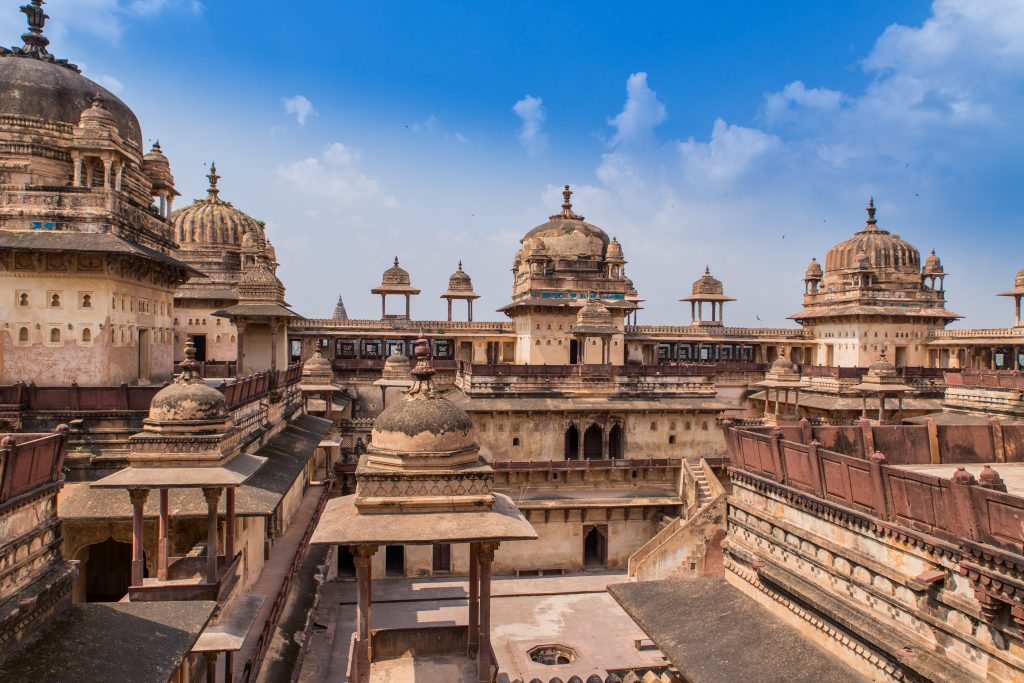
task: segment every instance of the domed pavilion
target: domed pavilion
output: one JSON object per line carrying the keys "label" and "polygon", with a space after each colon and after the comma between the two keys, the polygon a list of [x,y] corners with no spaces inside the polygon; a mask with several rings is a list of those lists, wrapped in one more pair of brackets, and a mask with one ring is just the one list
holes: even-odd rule
{"label": "domed pavilion", "polygon": [[[380,295],[382,304],[381,313],[381,319],[404,320],[410,320],[410,303],[411,297],[420,294],[420,290],[412,286],[409,272],[400,266],[398,257],[395,256],[393,266],[383,273],[381,285],[370,290],[372,294]],[[404,315],[400,314],[388,315],[386,302],[389,295],[403,296],[405,300],[405,310]]]}
{"label": "domed pavilion", "polygon": [[480,456],[470,416],[434,389],[427,339],[417,341],[413,384],[402,399],[391,404],[375,419],[369,451],[361,457],[356,472],[356,494],[329,500],[309,542],[346,547],[354,557],[358,595],[357,629],[353,646],[352,681],[366,681],[374,664],[372,651],[403,651],[416,637],[404,632],[373,632],[370,616],[371,570],[374,555],[380,546],[401,547],[433,546],[451,552],[450,545],[469,543],[469,627],[457,627],[457,645],[443,654],[465,659],[466,668],[475,667],[476,681],[493,681],[494,656],[490,645],[491,562],[501,541],[537,539],[537,533],[509,497],[493,492],[494,469]]}
{"label": "domed pavilion", "polygon": [[[699,326],[723,326],[724,302],[735,301],[735,297],[725,296],[723,283],[711,275],[709,267],[707,265],[704,274],[692,284],[690,296],[681,298],[680,301],[689,302],[691,306],[691,324]],[[710,320],[705,320],[703,314],[704,304],[710,304]]]}
{"label": "domed pavilion", "polygon": [[829,250],[822,266],[813,258],[804,275],[805,291],[802,311],[789,317],[802,325],[816,342],[815,358],[803,358],[802,361],[820,365],[851,367],[867,367],[887,353],[898,367],[929,365],[926,340],[935,332],[961,316],[946,309],[944,285],[945,271],[934,251],[923,263],[918,249],[899,236],[879,226],[872,197],[866,209],[868,217],[864,228]]}
{"label": "domed pavilion", "polygon": [[460,259],[457,270],[450,277],[447,291],[440,297],[447,300],[448,314],[448,321],[453,321],[452,308],[452,304],[453,300],[465,300],[467,303],[467,321],[472,323],[473,317],[473,301],[481,297],[473,289],[472,281],[470,277],[463,269],[462,263]]}

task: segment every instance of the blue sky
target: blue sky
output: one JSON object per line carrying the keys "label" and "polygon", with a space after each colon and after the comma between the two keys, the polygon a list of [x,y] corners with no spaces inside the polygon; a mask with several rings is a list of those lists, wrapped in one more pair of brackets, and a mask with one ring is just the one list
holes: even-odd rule
{"label": "blue sky", "polygon": [[[114,90],[138,113],[147,140],[160,139],[185,200],[203,195],[207,161],[216,159],[224,197],[269,224],[291,304],[304,316],[327,316],[340,291],[352,316],[374,317],[380,308],[369,292],[396,253],[424,293],[414,303],[415,318],[442,318],[446,279],[461,258],[481,295],[477,318],[508,302],[512,259],[520,237],[557,208],[562,183],[574,184],[576,210],[621,240],[632,278],[647,303],[640,322],[687,323],[688,308],[677,302],[707,263],[737,301],[726,313],[726,323],[775,325],[799,309],[804,267],[863,225],[866,197],[874,193],[881,223],[927,252],[934,247],[946,265],[949,308],[967,315],[966,326],[1011,324],[1012,308],[993,293],[1008,289],[1024,258],[1020,257],[1023,132],[1018,123],[1024,83],[1024,3],[999,0],[631,3],[589,2],[277,2],[208,0],[50,0],[52,52],[82,64],[86,74]],[[15,45],[24,24],[15,0],[8,0],[0,17],[2,42]]]}

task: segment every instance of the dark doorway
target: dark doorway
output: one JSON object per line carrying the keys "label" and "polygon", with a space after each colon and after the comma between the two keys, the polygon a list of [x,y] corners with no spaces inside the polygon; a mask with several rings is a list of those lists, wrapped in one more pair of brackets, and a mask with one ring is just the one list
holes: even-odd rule
{"label": "dark doorway", "polygon": [[385,547],[385,568],[387,576],[401,577],[405,575],[404,566],[404,546],[396,545],[390,545]]}
{"label": "dark doorway", "polygon": [[432,571],[435,573],[451,573],[451,545],[446,543],[435,543],[433,546],[433,556]]}
{"label": "dark doorway", "polygon": [[339,546],[338,551],[338,557],[337,566],[339,578],[354,578],[356,574],[356,570],[354,562],[354,557],[350,547],[346,546]]}
{"label": "dark doorway", "polygon": [[603,525],[595,525],[591,526],[584,526],[584,569],[599,569],[607,567],[607,526]]}
{"label": "dark doorway", "polygon": [[195,358],[197,361],[204,362],[207,360],[207,335],[192,335],[191,337],[196,351]]}
{"label": "dark doorway", "polygon": [[565,460],[574,460],[578,458],[579,450],[579,431],[575,425],[570,425],[565,434]]}
{"label": "dark doorway", "polygon": [[616,424],[612,426],[609,435],[609,459],[619,459],[623,457],[623,432],[620,424]]}
{"label": "dark doorway", "polygon": [[115,602],[120,600],[127,594],[131,579],[132,545],[109,539],[103,542],[90,546],[86,569],[86,602]]}
{"label": "dark doorway", "polygon": [[603,430],[599,425],[593,424],[586,429],[584,436],[584,458],[588,460],[602,458],[602,444]]}
{"label": "dark doorway", "polygon": [[570,340],[569,347],[569,364],[572,365],[578,364],[579,360],[578,340]]}

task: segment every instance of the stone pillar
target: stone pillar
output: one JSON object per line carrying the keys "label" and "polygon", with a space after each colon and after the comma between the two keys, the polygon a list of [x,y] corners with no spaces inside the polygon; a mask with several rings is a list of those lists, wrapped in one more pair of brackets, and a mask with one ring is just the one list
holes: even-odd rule
{"label": "stone pillar", "polygon": [[604,461],[609,459],[610,429],[606,420],[602,429],[602,450],[601,457]]}
{"label": "stone pillar", "polygon": [[236,323],[237,342],[236,355],[236,378],[239,378],[243,376],[244,342],[243,340],[245,327],[244,323]]}
{"label": "stone pillar", "polygon": [[452,300],[450,297],[446,297],[447,301],[447,322],[451,322],[453,317],[452,310]]}
{"label": "stone pillar", "polygon": [[82,161],[81,157],[77,156],[74,159],[74,175],[73,184],[76,188],[82,186]]}
{"label": "stone pillar", "polygon": [[470,543],[469,552],[469,604],[468,627],[468,656],[476,655],[479,643],[479,567],[478,561],[479,543]]}
{"label": "stone pillar", "polygon": [[386,317],[386,294],[381,294],[382,299],[381,318],[383,321]]}
{"label": "stone pillar", "polygon": [[202,490],[208,506],[207,566],[205,579],[208,584],[216,584],[218,577],[217,559],[218,555],[218,505],[222,489],[218,487],[204,487]]}
{"label": "stone pillar", "polygon": [[411,298],[409,294],[405,294],[405,319],[408,320],[411,318],[410,313],[410,300]]}
{"label": "stone pillar", "polygon": [[214,651],[204,652],[206,664],[206,679],[207,683],[216,683],[216,667],[218,652]]}
{"label": "stone pillar", "polygon": [[473,300],[468,298],[468,322],[473,322]]}
{"label": "stone pillar", "polygon": [[169,493],[167,488],[160,488],[159,493],[160,499],[159,503],[158,552],[157,578],[162,581],[167,580],[169,547],[168,529],[169,525]]}
{"label": "stone pillar", "polygon": [[271,348],[270,371],[276,371],[277,366],[277,362],[276,358],[277,354],[278,324],[276,320],[271,321]]}
{"label": "stone pillar", "polygon": [[112,188],[112,180],[113,182],[112,174],[113,168],[112,170],[113,161],[103,161],[104,173],[104,189],[108,190]]}
{"label": "stone pillar", "polygon": [[491,653],[490,634],[490,623],[491,567],[495,551],[499,544],[495,542],[480,543],[478,553],[480,581],[480,605],[479,646],[477,654],[477,683],[491,683],[490,670]]}
{"label": "stone pillar", "polygon": [[367,669],[359,669],[360,676],[365,676],[368,672],[371,655],[371,593],[372,589],[371,568],[371,560],[378,547],[361,545],[353,548],[354,563],[356,570],[357,596],[357,643],[355,655],[360,666]]}
{"label": "stone pillar", "polygon": [[230,563],[233,559],[235,554],[235,526],[236,522],[235,509],[235,499],[236,489],[233,487],[226,487],[226,509],[225,532],[225,552],[226,562]]}
{"label": "stone pillar", "polygon": [[135,586],[142,585],[144,570],[144,542],[143,509],[149,493],[149,489],[129,489],[129,495],[133,510],[132,521],[132,552],[131,585]]}

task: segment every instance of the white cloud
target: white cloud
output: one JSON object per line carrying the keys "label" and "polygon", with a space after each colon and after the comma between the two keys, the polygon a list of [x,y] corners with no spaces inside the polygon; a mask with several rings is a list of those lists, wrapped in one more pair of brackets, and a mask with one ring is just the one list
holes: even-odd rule
{"label": "white cloud", "polygon": [[693,179],[706,178],[717,181],[731,181],[746,173],[753,164],[780,145],[780,141],[777,137],[757,129],[728,124],[720,118],[715,121],[709,142],[697,142],[692,138],[678,145],[687,172]]}
{"label": "white cloud", "polygon": [[374,202],[387,206],[397,206],[397,201],[383,191],[379,180],[361,170],[361,153],[348,147],[339,141],[327,146],[319,157],[309,157],[277,168],[278,176],[294,185],[297,190],[311,196],[327,199],[347,205]]}
{"label": "white cloud", "polygon": [[287,114],[294,115],[299,125],[304,126],[308,118],[317,114],[311,101],[302,95],[296,95],[294,96],[282,99],[282,103]]}
{"label": "white cloud", "polygon": [[655,128],[667,119],[667,109],[657,98],[657,94],[647,85],[647,72],[638,72],[630,75],[627,80],[627,97],[623,110],[608,122],[617,130],[611,144],[615,145],[653,141]]}
{"label": "white cloud", "polygon": [[517,136],[522,146],[531,154],[539,154],[547,150],[548,136],[543,130],[543,126],[546,115],[542,99],[527,95],[515,103],[512,109],[522,122],[518,131]]}
{"label": "white cloud", "polygon": [[[61,44],[82,34],[86,34],[115,42],[120,40],[130,21],[134,19],[150,20],[168,11],[188,11],[194,14],[201,14],[204,5],[198,0],[47,0],[45,7],[50,18],[46,26],[46,33],[53,43],[50,50],[59,56],[69,57],[69,51],[61,49]],[[15,43],[25,27],[24,17],[18,13],[5,10],[0,12],[0,31],[4,37],[0,40],[0,44],[14,43],[6,36],[12,36]]]}
{"label": "white cloud", "polygon": [[770,122],[776,122],[783,118],[794,108],[802,108],[827,112],[836,111],[845,99],[843,93],[826,88],[807,88],[802,81],[797,80],[786,85],[781,92],[767,94],[765,105],[765,117]]}
{"label": "white cloud", "polygon": [[430,114],[424,121],[411,123],[406,126],[412,134],[422,134],[432,137],[439,137],[444,140],[453,140],[460,143],[467,143],[468,141],[464,135],[457,131],[448,131],[443,128],[439,119],[436,115]]}
{"label": "white cloud", "polygon": [[114,76],[107,74],[99,74],[94,77],[95,81],[114,94],[118,95],[122,93],[124,89],[123,83]]}

